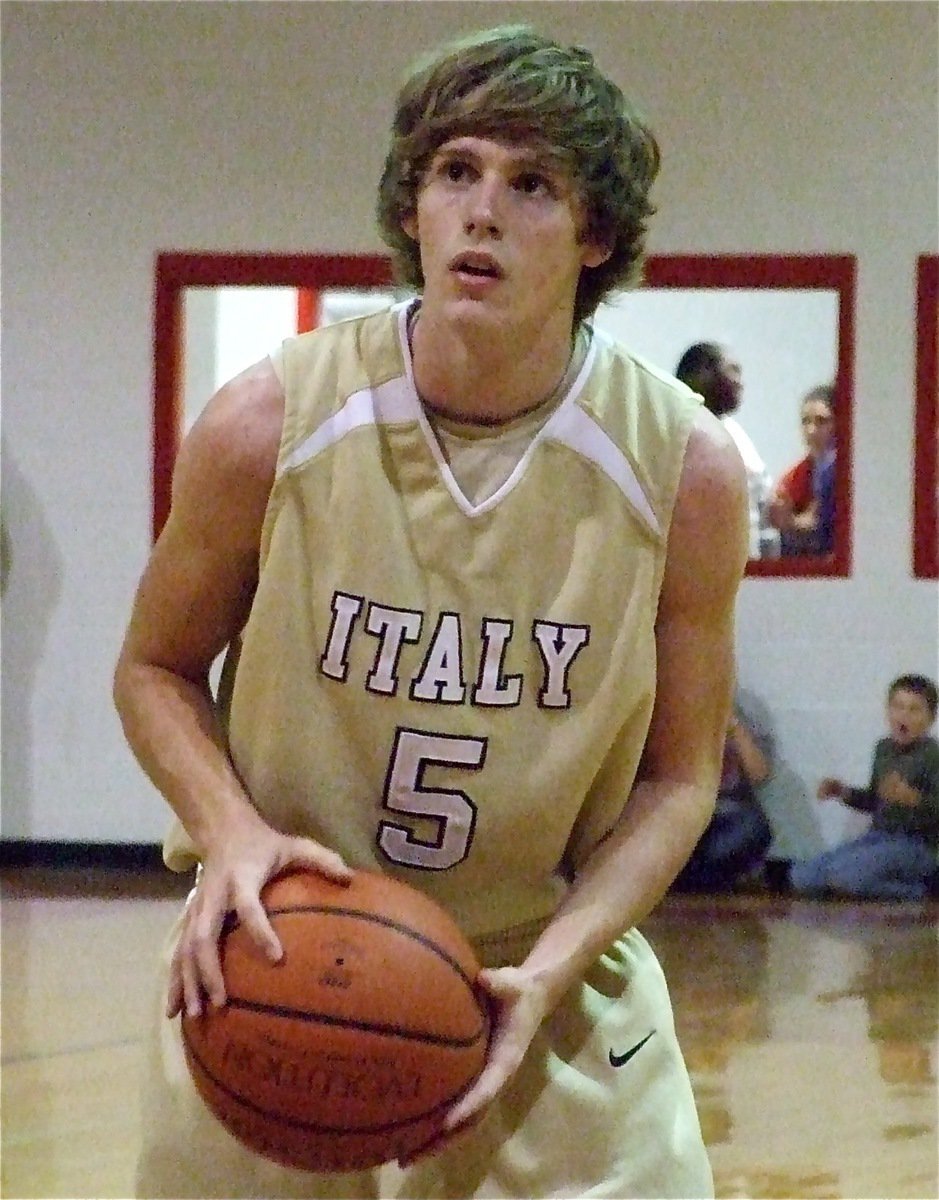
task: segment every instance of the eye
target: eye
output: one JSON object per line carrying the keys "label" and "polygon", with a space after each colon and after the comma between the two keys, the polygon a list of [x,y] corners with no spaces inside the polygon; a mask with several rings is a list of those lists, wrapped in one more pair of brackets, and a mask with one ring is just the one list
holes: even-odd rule
{"label": "eye", "polygon": [[447,158],[440,164],[440,174],[448,181],[457,183],[463,181],[468,177],[470,169],[469,165],[465,160],[458,158]]}
{"label": "eye", "polygon": [[553,190],[547,176],[535,171],[527,171],[520,174],[515,181],[516,189],[526,195],[553,195]]}

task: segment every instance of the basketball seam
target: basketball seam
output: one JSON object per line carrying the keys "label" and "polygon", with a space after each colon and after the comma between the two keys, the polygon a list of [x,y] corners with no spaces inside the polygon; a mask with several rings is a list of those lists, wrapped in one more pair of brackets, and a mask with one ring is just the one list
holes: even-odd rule
{"label": "basketball seam", "polygon": [[[461,1047],[473,1045],[485,1032],[488,1024],[487,1016],[480,1007],[481,1025],[468,1037],[460,1038],[418,1033],[396,1026],[371,1024],[317,1012],[309,1013],[282,1005],[267,1005],[238,996],[229,996],[229,1003],[257,1012],[309,1021],[321,1021],[328,1024],[363,1030],[370,1030],[412,1040],[420,1040],[443,1046]],[[314,913],[327,916],[354,917],[389,928],[415,941],[438,957],[455,973],[476,1000],[476,989],[458,961],[425,935],[394,919],[355,908],[305,904],[270,908],[267,915],[271,918],[295,914]],[[237,928],[240,923],[236,918],[230,928]]]}
{"label": "basketball seam", "polygon": [[[319,913],[329,916],[348,916],[363,919],[392,929],[420,943],[448,964],[461,978],[471,991],[474,985],[458,961],[427,936],[396,920],[364,910],[326,905],[292,905],[288,907],[272,908],[267,910],[269,917],[303,913]],[[231,928],[237,928],[241,923],[236,920]]]}
{"label": "basketball seam", "polygon": [[270,1004],[237,996],[228,996],[226,1003],[231,1007],[261,1014],[309,1023],[315,1023],[345,1028],[450,1048],[461,1049],[473,1046],[485,1032],[486,1020],[482,1020],[479,1028],[470,1035],[464,1037],[413,1030],[398,1026],[339,1016],[318,1011],[298,1010],[285,1005]]}
{"label": "basketball seam", "polygon": [[431,1108],[400,1121],[368,1126],[335,1126],[300,1120],[274,1110],[267,1109],[246,1099],[215,1076],[208,1068],[195,1049],[184,1025],[182,1031],[186,1052],[208,1080],[223,1093],[242,1107],[264,1118],[302,1131],[344,1135],[353,1137],[398,1131],[416,1123],[428,1120],[452,1106],[469,1088],[478,1077],[478,1073],[452,1094],[439,1102]]}

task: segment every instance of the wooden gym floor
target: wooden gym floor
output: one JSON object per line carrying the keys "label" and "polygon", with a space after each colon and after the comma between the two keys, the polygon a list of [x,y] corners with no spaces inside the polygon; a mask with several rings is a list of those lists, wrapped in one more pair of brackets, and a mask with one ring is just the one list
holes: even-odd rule
{"label": "wooden gym floor", "polygon": [[[937,905],[889,905],[799,901],[780,896],[668,897],[643,928],[659,953],[671,985],[676,1018],[692,1076],[720,1197],[849,1198],[937,1198]],[[149,1008],[156,951],[185,891],[169,874],[128,874],[113,870],[53,871],[34,869],[7,869],[0,876],[2,911],[2,1196],[14,1199],[129,1197],[137,1128],[136,1075]]]}

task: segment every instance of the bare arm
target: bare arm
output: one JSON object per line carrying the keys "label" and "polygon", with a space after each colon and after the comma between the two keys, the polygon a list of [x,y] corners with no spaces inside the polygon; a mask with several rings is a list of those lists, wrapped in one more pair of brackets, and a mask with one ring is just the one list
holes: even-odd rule
{"label": "bare arm", "polygon": [[166,799],[194,841],[205,870],[171,974],[169,1012],[176,1012],[185,998],[189,1010],[199,1009],[204,991],[217,1003],[225,999],[216,944],[226,912],[233,908],[271,957],[279,957],[280,947],[257,896],[265,880],[292,861],[304,861],[328,874],[346,875],[337,856],[307,840],[284,837],[262,822],[233,767],[215,713],[208,680],[212,663],[244,626],[255,591],[262,524],[274,476],[283,414],[282,389],[267,359],[223,387],[210,402],[183,445],[176,467],[171,512],[143,574],[114,676],[114,698],[128,742],[144,770]]}
{"label": "bare arm", "polygon": [[588,861],[522,970],[543,979],[551,1005],[617,936],[646,916],[665,892],[691,852],[711,816],[719,782],[724,738],[734,689],[734,602],[747,555],[747,482],[734,445],[710,415],[703,411],[689,442],[669,539],[667,561],[656,626],[657,668],[656,701],[638,778],[617,825]]}
{"label": "bare arm", "polygon": [[186,827],[201,855],[207,852],[230,820],[251,820],[254,812],[229,761],[215,716],[208,681],[210,666],[245,623],[255,587],[261,526],[274,472],[278,442],[276,386],[261,363],[223,388],[210,402],[181,449],[175,471],[171,512],[141,579],[114,678],[114,698],[128,740],[142,766]]}
{"label": "bare arm", "polygon": [[656,701],[639,777],[615,827],[589,858],[545,931],[521,966],[482,974],[499,1005],[497,1030],[486,1069],[468,1096],[448,1115],[447,1128],[456,1129],[490,1102],[519,1064],[539,1024],[569,988],[617,936],[643,919],[660,899],[688,857],[711,815],[719,782],[723,746],[734,686],[734,613],[736,593],[747,556],[748,531],[746,478],[738,453],[720,424],[702,410],[689,442],[669,538],[667,562],[656,627],[658,665]]}

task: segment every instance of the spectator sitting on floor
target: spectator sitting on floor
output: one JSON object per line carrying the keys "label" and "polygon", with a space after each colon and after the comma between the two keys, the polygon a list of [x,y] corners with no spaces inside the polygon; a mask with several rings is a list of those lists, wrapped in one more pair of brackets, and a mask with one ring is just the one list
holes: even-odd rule
{"label": "spectator sitting on floor", "polygon": [[729,722],[724,747],[721,779],[714,812],[709,823],[672,887],[679,891],[729,891],[739,881],[759,870],[772,840],[772,829],[757,797],[757,789],[769,779],[772,769],[772,741],[768,731],[760,726],[752,713],[745,713],[738,697]]}
{"label": "spectator sitting on floor", "polygon": [[876,743],[869,785],[858,789],[832,777],[821,780],[817,795],[823,800],[834,798],[855,809],[872,813],[871,827],[863,835],[792,866],[790,878],[792,891],[812,895],[838,895],[869,899],[914,900],[925,897],[935,876],[939,843],[939,743],[928,733],[937,713],[937,685],[923,675],[909,674],[894,679],[887,693],[887,718],[890,734]]}

